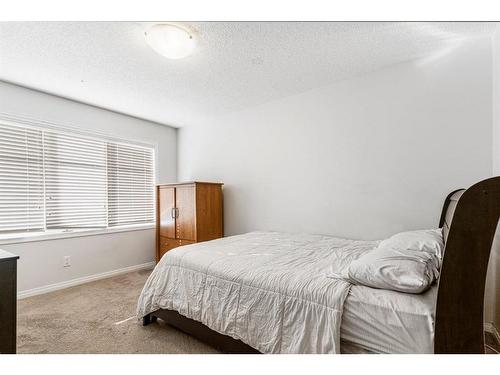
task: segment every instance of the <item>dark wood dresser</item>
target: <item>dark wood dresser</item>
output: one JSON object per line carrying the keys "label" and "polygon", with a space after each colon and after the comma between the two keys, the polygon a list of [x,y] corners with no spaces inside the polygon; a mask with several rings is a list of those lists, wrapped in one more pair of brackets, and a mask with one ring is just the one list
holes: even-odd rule
{"label": "dark wood dresser", "polygon": [[0,250],[0,354],[16,354],[16,336],[17,314],[17,261],[19,256]]}

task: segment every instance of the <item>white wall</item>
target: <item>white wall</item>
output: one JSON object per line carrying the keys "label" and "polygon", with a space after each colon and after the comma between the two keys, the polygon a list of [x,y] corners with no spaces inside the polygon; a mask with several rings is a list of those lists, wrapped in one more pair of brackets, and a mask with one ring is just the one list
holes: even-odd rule
{"label": "white wall", "polygon": [[[20,255],[18,274],[18,290],[23,291],[69,280],[154,261],[154,228],[146,230],[64,239],[42,241],[0,246],[4,250]],[[176,181],[177,165],[176,129],[90,106],[14,85],[0,82],[0,112],[47,121],[61,125],[67,125],[87,131],[103,133],[112,137],[156,145],[157,149],[157,182]],[[64,255],[71,256],[72,266],[68,268],[62,267]]]}
{"label": "white wall", "polygon": [[382,238],[402,230],[436,227],[444,198],[453,189],[467,186],[492,174],[491,45],[489,37],[463,44],[445,56],[424,62],[410,62],[262,105],[254,108],[211,119],[200,125],[183,128],[179,131],[179,176],[181,180],[197,179],[223,181],[225,185],[225,233],[229,235],[258,229],[332,234],[343,237],[367,239]]}
{"label": "white wall", "polygon": [[[179,130],[179,176],[181,180],[198,179],[223,181],[225,185],[225,233],[229,235],[258,229],[331,234],[343,237],[367,239],[383,238],[398,231],[436,227],[444,198],[453,189],[467,186],[492,175],[492,51],[490,38],[485,38],[465,43],[445,55],[423,61],[405,63],[363,76],[221,117],[209,119],[199,126]],[[485,318],[486,322],[498,321],[498,285],[494,277],[496,265],[493,260],[489,274]],[[500,98],[498,80],[500,61],[498,39],[496,47],[497,98]],[[499,103],[497,99],[497,130],[500,135]],[[496,162],[500,165],[500,150],[497,146]]]}

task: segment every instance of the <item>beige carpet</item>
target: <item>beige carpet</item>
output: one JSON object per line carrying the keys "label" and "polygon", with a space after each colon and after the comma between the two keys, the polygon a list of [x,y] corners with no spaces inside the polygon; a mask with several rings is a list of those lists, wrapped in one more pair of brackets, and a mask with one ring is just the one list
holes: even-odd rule
{"label": "beige carpet", "polygon": [[181,332],[159,321],[144,328],[135,318],[126,320],[134,316],[137,300],[150,271],[138,271],[46,294],[23,299],[18,302],[18,353],[216,353],[216,350]]}
{"label": "beige carpet", "polygon": [[[134,316],[138,297],[147,278],[151,271],[138,271],[38,296],[23,299],[18,302],[18,353],[103,353],[107,354],[120,353],[218,353],[214,349],[164,323],[160,320],[145,327]],[[500,349],[491,336],[486,334],[486,352],[492,354]]]}

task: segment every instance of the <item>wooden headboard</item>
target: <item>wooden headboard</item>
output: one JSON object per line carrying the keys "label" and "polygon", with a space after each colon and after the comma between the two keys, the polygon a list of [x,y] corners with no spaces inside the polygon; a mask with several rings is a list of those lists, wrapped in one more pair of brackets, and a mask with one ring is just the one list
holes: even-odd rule
{"label": "wooden headboard", "polygon": [[443,232],[444,241],[446,242],[448,236],[452,221],[454,213],[458,203],[458,201],[462,195],[467,189],[459,189],[452,192],[447,196],[443,207],[439,224],[439,228],[442,228]]}
{"label": "wooden headboard", "polygon": [[489,257],[500,214],[500,176],[481,181],[467,189],[456,190],[449,194],[444,203],[440,221],[445,241],[445,249],[438,286],[438,293],[436,307],[434,349],[434,353],[484,353],[484,331],[483,324],[484,294]]}

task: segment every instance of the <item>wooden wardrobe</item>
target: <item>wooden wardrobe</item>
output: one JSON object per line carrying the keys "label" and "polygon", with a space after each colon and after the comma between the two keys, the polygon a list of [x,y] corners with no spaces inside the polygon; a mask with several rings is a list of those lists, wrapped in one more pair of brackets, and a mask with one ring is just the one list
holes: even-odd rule
{"label": "wooden wardrobe", "polygon": [[168,251],[179,246],[220,238],[223,236],[223,214],[222,183],[196,182],[162,184],[157,186],[157,227],[156,256],[157,262]]}

